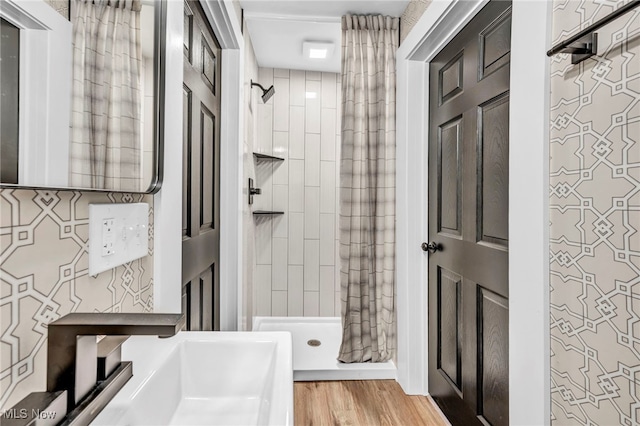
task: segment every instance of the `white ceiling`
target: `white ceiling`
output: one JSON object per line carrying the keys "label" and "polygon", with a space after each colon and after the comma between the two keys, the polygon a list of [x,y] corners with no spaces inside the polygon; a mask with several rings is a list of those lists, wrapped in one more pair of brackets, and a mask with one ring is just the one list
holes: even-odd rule
{"label": "white ceiling", "polygon": [[[245,31],[249,32],[259,67],[308,70],[340,73],[341,61],[341,17],[346,14],[382,14],[396,17],[401,15],[410,0],[353,0],[347,1],[325,0],[240,0],[246,22]],[[305,58],[302,53],[302,45],[304,41],[334,42],[333,55],[325,60]]]}

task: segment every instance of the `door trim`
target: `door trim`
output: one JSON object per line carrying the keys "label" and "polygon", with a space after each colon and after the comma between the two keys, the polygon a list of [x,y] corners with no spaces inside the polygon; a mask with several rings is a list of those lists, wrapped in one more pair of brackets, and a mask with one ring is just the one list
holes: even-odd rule
{"label": "door trim", "polygon": [[[510,104],[510,163],[518,166],[510,168],[509,217],[509,260],[510,330],[509,334],[510,420],[513,424],[550,424],[550,363],[548,226],[549,182],[548,162],[549,136],[549,62],[545,50],[549,47],[552,10],[548,2],[514,1],[512,11],[511,85]],[[429,62],[476,14],[486,4],[486,0],[462,1],[451,0],[431,3],[397,51],[397,265],[398,381],[408,394],[428,394],[427,255],[419,249],[422,241],[428,241],[427,180],[428,103]],[[532,38],[530,34],[545,34],[546,38]]]}
{"label": "door trim", "polygon": [[[244,44],[238,18],[231,2],[201,1],[202,6],[222,50],[221,139],[221,161],[220,178],[222,182],[220,196],[220,331],[237,331],[242,275],[241,252],[242,231],[241,227],[242,159],[241,133],[243,118],[242,102],[243,96],[243,68]],[[167,1],[167,36],[166,115],[176,118],[165,122],[165,150],[164,179],[162,188],[154,197],[154,254],[154,311],[159,312],[181,312],[181,227],[182,205],[174,200],[182,200],[182,163],[171,160],[182,156],[182,115],[175,115],[174,106],[182,104],[182,64],[183,50],[182,43],[174,43],[183,38],[183,1]]]}

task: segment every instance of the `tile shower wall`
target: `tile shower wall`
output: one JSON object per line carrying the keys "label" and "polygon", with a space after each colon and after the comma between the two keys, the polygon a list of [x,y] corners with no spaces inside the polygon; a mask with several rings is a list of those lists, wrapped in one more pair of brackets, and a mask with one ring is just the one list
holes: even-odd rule
{"label": "tile shower wall", "polygon": [[1,189],[0,194],[0,375],[0,408],[7,409],[29,393],[46,390],[46,344],[48,323],[70,312],[153,312],[153,207],[149,213],[150,227],[149,256],[92,277],[88,273],[88,203],[109,203],[146,202],[153,206],[153,196],[68,191],[30,190]]}
{"label": "tile shower wall", "polygon": [[[269,210],[284,211],[284,216],[255,216],[255,245],[256,267],[254,279],[255,311],[258,316],[340,316],[339,287],[339,261],[337,247],[337,222],[338,192],[336,186],[339,180],[340,86],[340,74],[292,70],[259,68],[258,82],[266,87],[275,85],[275,96],[264,105],[258,96],[256,151],[281,157],[286,160],[277,162],[254,161],[256,184],[264,192],[255,198],[253,210]],[[255,88],[254,96],[261,93]]]}
{"label": "tile shower wall", "polygon": [[[598,55],[578,65],[570,64],[570,55],[558,55],[552,59],[551,76],[550,220],[551,292],[550,296],[552,424],[640,425],[640,239],[640,8],[598,30]],[[606,15],[627,1],[578,1],[554,0],[552,42],[566,38]]]}

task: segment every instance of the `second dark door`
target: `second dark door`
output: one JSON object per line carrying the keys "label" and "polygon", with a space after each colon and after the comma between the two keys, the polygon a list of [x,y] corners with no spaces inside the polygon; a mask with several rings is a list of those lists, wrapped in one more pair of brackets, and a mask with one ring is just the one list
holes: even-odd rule
{"label": "second dark door", "polygon": [[189,1],[185,3],[184,26],[183,147],[183,210],[182,231],[183,235],[182,260],[183,309],[187,316],[186,329],[191,330],[219,330],[219,306],[220,176],[220,65],[221,51],[198,1]]}
{"label": "second dark door", "polygon": [[438,249],[429,256],[429,392],[453,425],[509,425],[508,400],[508,240],[509,142],[509,75],[511,20],[509,1],[490,1],[430,64],[429,212],[429,234]]}

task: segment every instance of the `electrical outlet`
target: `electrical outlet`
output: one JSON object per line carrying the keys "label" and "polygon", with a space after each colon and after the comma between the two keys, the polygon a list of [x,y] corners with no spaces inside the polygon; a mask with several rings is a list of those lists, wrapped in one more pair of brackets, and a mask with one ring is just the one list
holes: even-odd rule
{"label": "electrical outlet", "polygon": [[115,230],[114,228],[115,224],[115,220],[112,218],[102,220],[102,256],[111,256],[114,252],[114,248]]}
{"label": "electrical outlet", "polygon": [[89,275],[94,276],[102,272],[147,255],[148,251],[148,224],[149,208],[147,203],[124,203],[120,204],[89,204]]}

